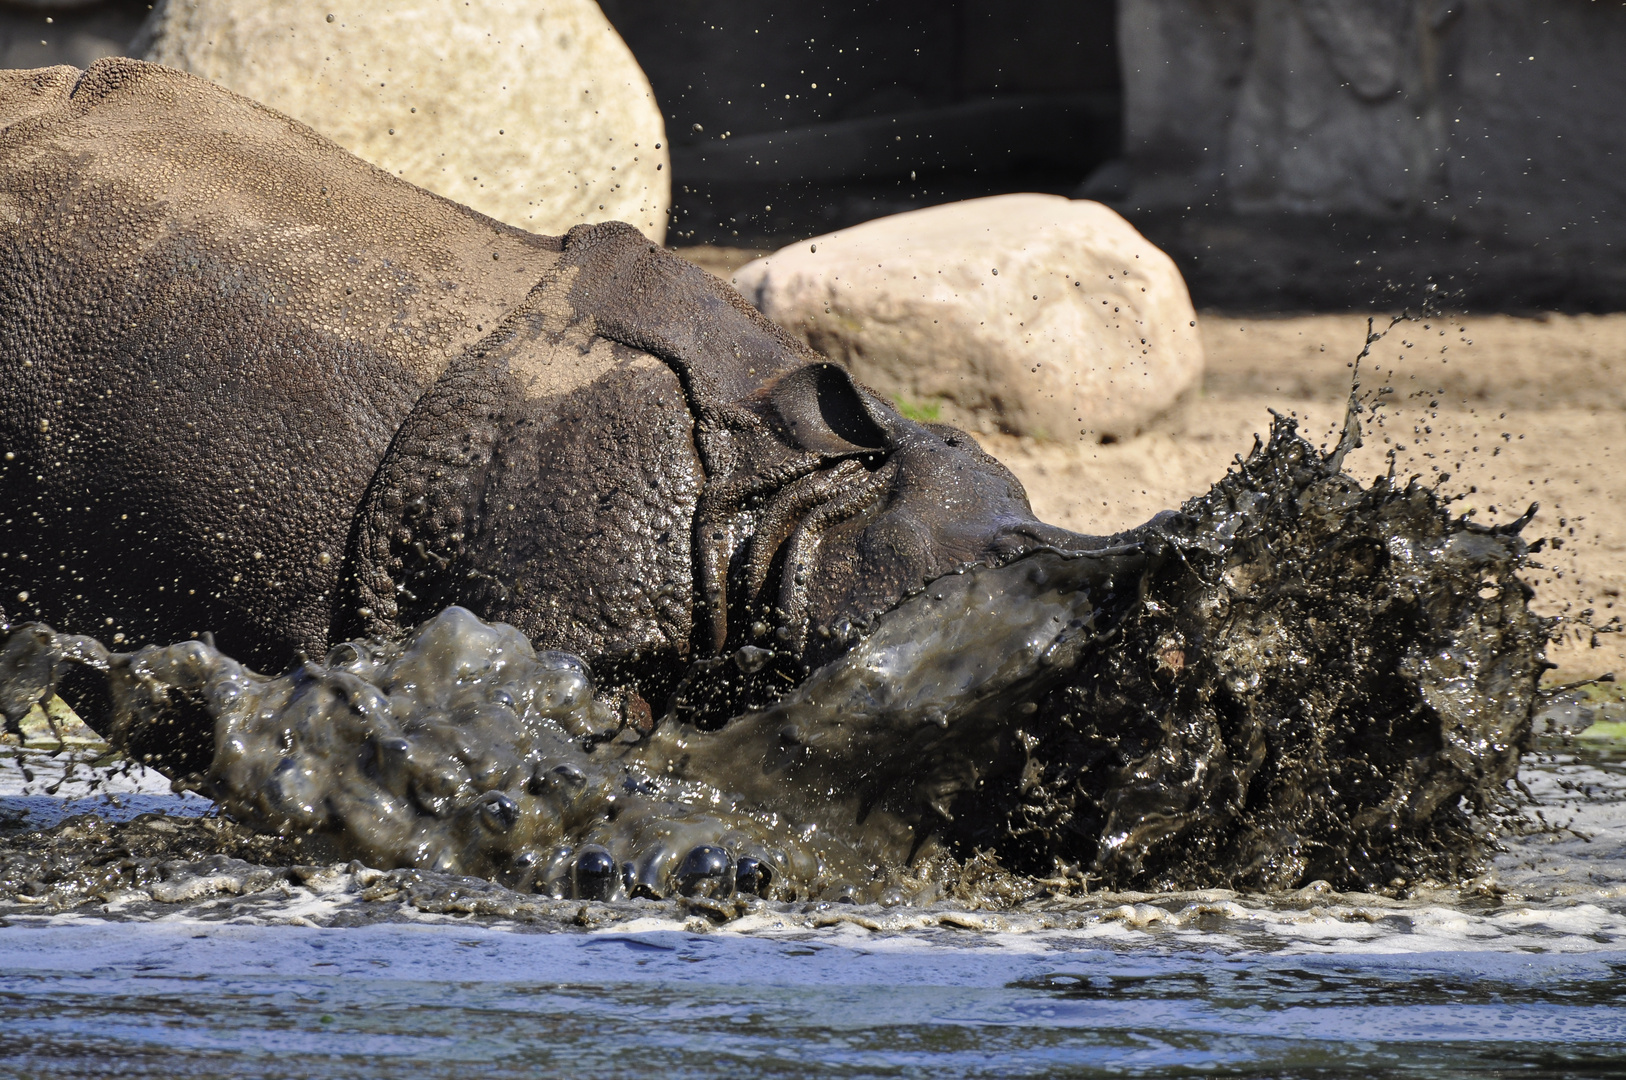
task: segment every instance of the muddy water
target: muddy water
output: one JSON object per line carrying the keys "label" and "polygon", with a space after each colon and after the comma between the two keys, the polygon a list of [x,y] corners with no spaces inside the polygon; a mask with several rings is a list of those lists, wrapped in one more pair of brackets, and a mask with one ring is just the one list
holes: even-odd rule
{"label": "muddy water", "polygon": [[[703,730],[669,719],[649,733],[619,722],[576,657],[536,651],[518,632],[451,607],[400,642],[352,642],[281,677],[262,677],[199,640],[126,654],[36,625],[15,629],[0,655],[0,710],[17,717],[57,689],[79,697],[114,746],[216,801],[229,819],[297,847],[305,861],[359,860],[370,866],[477,875],[522,893],[590,900],[682,896],[924,904],[951,894],[994,905],[1031,888],[1297,888],[1313,880],[1368,890],[1459,880],[1477,871],[1512,802],[1508,787],[1526,740],[1550,625],[1528,611],[1521,522],[1491,528],[1454,516],[1433,490],[1387,477],[1365,487],[1339,470],[1360,435],[1353,408],[1343,443],[1325,455],[1300,438],[1289,418],[1207,493],[1097,552],[1045,552],[943,578],[899,606],[847,652],[764,709]],[[746,648],[733,662],[744,676],[764,661]],[[60,887],[80,895],[98,887],[71,873]]]}
{"label": "muddy water", "polygon": [[[1542,735],[1522,774],[1536,800],[1485,876],[1459,889],[1415,889],[1400,897],[1316,889],[1266,895],[1227,891],[1032,897],[995,912],[945,900],[922,908],[757,902],[726,923],[701,901],[586,903],[507,894],[513,908],[467,881],[420,872],[415,881],[342,866],[246,877],[247,863],[154,866],[150,879],[84,905],[4,902],[0,916],[0,1075],[272,1076],[516,1076],[563,1068],[582,1075],[947,1076],[1561,1076],[1608,1072],[1626,1053],[1626,1020],[1618,1005],[1626,959],[1626,744],[1607,729],[1601,739]],[[125,793],[88,796],[106,816],[124,819],[125,859],[146,852],[142,835],[177,818],[129,818],[139,810],[196,811],[195,797],[164,794],[167,780],[138,772],[115,782]],[[45,825],[85,788],[69,784],[55,795],[0,795],[0,808],[28,808]],[[56,780],[38,757],[33,791]],[[1577,709],[1554,708],[1555,719],[1574,724]],[[0,782],[23,786],[14,766]]]}
{"label": "muddy water", "polygon": [[[594,701],[581,666],[453,610],[403,644],[357,643],[284,678],[261,678],[200,644],[108,657],[84,642],[32,639],[109,669],[110,734],[170,771],[65,765],[103,752],[92,744],[24,753],[0,784],[0,1075],[400,1075],[530,1075],[553,1066],[593,1075],[1324,1075],[1570,1075],[1626,1056],[1626,1023],[1617,1007],[1626,945],[1626,714],[1607,686],[1536,701],[1545,624],[1530,615],[1516,577],[1526,552],[1516,530],[1469,527],[1424,488],[1356,484],[1280,424],[1273,439],[1206,494],[1112,554],[1045,558],[965,575],[919,596],[850,655],[771,707],[715,730],[628,731]],[[683,874],[696,849],[718,873]]]}
{"label": "muddy water", "polygon": [[1280,417],[1270,438],[1205,494],[1098,552],[1051,551],[941,579],[887,615],[865,639],[767,708],[708,731],[670,720],[644,733],[605,707],[580,659],[536,650],[515,631],[450,607],[402,642],[353,641],[278,678],[263,677],[198,640],[125,654],[36,625],[15,629],[0,656],[0,709],[15,717],[57,689],[79,698],[114,746],[217,802],[230,820],[298,847],[303,859],[478,875],[523,893],[590,900],[673,895],[921,904],[951,894],[996,904],[1040,879],[1052,888],[1296,888],[1314,880],[1366,890],[1461,880],[1477,870],[1512,801],[1508,785],[1524,747],[1550,625],[1528,611],[1520,523],[1490,528],[1454,516],[1432,489],[1383,477],[1366,487],[1339,470],[1360,432],[1352,417],[1343,444],[1322,455]]}

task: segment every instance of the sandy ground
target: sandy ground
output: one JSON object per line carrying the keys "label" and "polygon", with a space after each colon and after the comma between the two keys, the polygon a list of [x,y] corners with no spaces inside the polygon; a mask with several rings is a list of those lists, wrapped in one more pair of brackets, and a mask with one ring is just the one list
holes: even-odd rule
{"label": "sandy ground", "polygon": [[[1525,536],[1562,539],[1563,548],[1542,552],[1530,576],[1544,612],[1574,616],[1590,608],[1598,625],[1626,610],[1626,315],[1554,315],[1530,318],[1499,315],[1460,316],[1375,326],[1385,333],[1362,366],[1363,394],[1393,386],[1363,449],[1350,457],[1351,472],[1364,479],[1386,471],[1385,453],[1394,449],[1400,474],[1450,472],[1445,491],[1466,496],[1456,507],[1485,522],[1514,518],[1535,500],[1542,508]],[[1298,415],[1318,444],[1341,422],[1354,360],[1368,332],[1365,317],[1345,314],[1241,318],[1208,311],[1199,318],[1208,365],[1202,389],[1135,438],[1109,445],[1046,443],[997,435],[978,438],[1025,483],[1038,516],[1073,529],[1104,534],[1133,525],[1202,491],[1270,425],[1269,408]],[[1617,670],[1626,679],[1626,634],[1603,634],[1596,649],[1584,629],[1554,648],[1555,679],[1579,679]],[[702,247],[679,252],[724,278],[759,251]]]}

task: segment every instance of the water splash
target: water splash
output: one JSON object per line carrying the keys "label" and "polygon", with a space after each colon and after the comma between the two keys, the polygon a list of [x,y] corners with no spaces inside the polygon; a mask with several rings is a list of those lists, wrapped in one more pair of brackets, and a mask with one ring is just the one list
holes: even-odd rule
{"label": "water splash", "polygon": [[1136,531],[1120,549],[1086,554],[1050,552],[941,579],[882,619],[867,637],[770,706],[707,731],[669,719],[647,734],[619,722],[575,657],[536,651],[516,630],[450,607],[401,642],[353,641],[280,677],[261,676],[200,641],[124,654],[34,625],[16,629],[0,653],[0,710],[13,717],[59,688],[102,698],[89,717],[124,750],[216,800],[229,818],[301,846],[305,858],[487,877],[518,891],[595,900],[681,894],[722,901],[737,895],[924,904],[948,895],[995,906],[1038,889],[1238,887],[1284,889],[1321,879],[1343,888],[1394,889],[1473,874],[1492,850],[1530,724],[1550,624],[1529,611],[1520,521],[1495,529],[1452,517],[1433,489],[1384,477],[1365,487],[1340,470],[1359,433],[1352,418],[1338,449],[1322,456],[1285,419],[1208,493]]}

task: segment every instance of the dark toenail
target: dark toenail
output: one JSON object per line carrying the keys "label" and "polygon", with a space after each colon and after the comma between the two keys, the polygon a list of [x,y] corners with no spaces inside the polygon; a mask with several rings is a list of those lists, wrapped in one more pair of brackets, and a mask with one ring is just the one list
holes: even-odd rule
{"label": "dark toenail", "polygon": [[745,856],[738,860],[736,871],[736,890],[743,894],[752,894],[763,897],[768,895],[773,873],[769,866],[758,858],[751,856]]}
{"label": "dark toenail", "polygon": [[493,792],[483,797],[479,805],[479,812],[481,819],[487,827],[497,832],[505,832],[512,828],[519,818],[519,808],[509,797],[499,792]]}

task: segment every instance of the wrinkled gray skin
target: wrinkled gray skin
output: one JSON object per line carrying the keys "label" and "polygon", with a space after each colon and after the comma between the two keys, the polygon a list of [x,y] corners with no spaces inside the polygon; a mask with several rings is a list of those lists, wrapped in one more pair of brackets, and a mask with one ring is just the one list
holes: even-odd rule
{"label": "wrinkled gray skin", "polygon": [[[915,826],[964,781],[964,750],[1002,726],[1009,698],[1072,630],[1057,599],[1029,605],[990,582],[947,624],[925,586],[958,596],[979,579],[962,571],[1067,551],[1080,583],[1130,569],[1135,551],[1076,561],[1105,543],[1036,522],[1019,482],[960,431],[912,422],[773,326],[720,282],[613,222],[546,239],[512,229],[389,177],[286,118],[178,71],[111,59],[90,68],[0,73],[0,592],[20,629],[0,649],[0,711],[11,721],[55,688],[129,753],[216,797],[236,819],[379,863],[489,874],[529,887],[584,896],[681,891],[884,889],[881,870],[922,854]],[[887,633],[875,630],[849,663],[861,699],[897,697],[900,709],[844,703],[833,729],[797,716],[830,714],[817,695],[725,743],[689,746],[702,729],[776,699],[913,603],[891,634],[921,656],[899,666]],[[784,775],[785,738],[805,740],[811,759]],[[1094,604],[1076,581],[1067,594],[1086,617]],[[649,731],[668,710],[691,722]]]}
{"label": "wrinkled gray skin", "polygon": [[533,237],[408,185],[358,160],[296,122],[180,71],[111,58],[89,68],[0,72],[0,599],[14,622],[32,618],[128,647],[212,632],[222,651],[268,671],[354,635],[396,636],[452,603],[514,626],[537,645],[585,657],[600,688],[624,687],[621,707],[640,725],[669,707],[703,718],[766,699],[846,649],[858,631],[936,578],[974,564],[1000,565],[1036,549],[1086,550],[1102,543],[1036,522],[1019,482],[956,429],[912,422],[766,321],[721,282],[658,249],[625,224],[579,227],[563,238]]}

